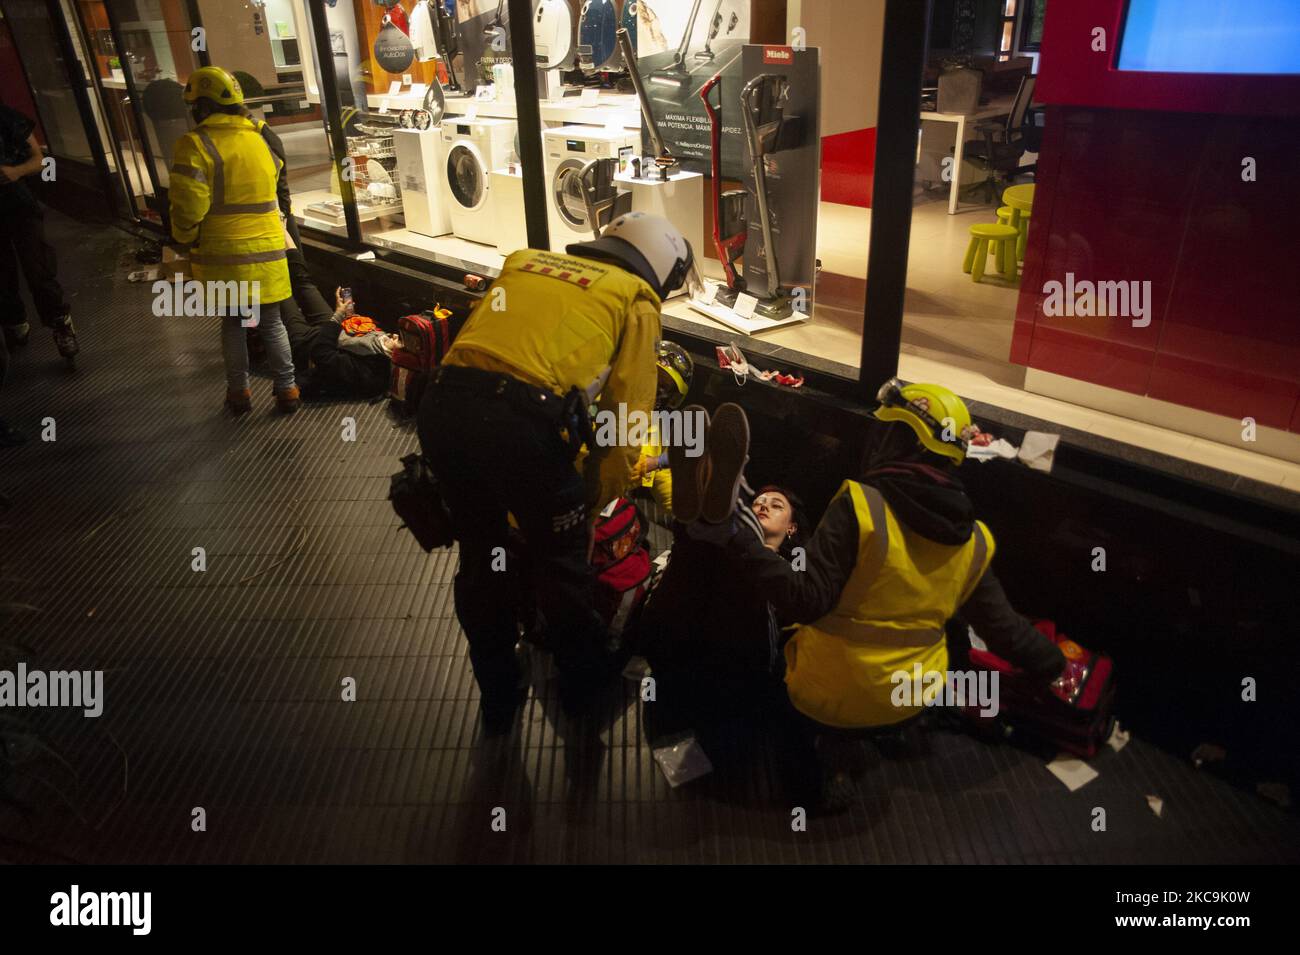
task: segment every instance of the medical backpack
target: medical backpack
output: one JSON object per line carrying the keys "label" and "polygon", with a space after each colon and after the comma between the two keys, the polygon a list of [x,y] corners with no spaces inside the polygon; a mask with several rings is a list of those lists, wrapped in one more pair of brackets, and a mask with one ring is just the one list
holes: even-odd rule
{"label": "medical backpack", "polygon": [[421,397],[434,371],[440,364],[451,344],[450,310],[438,307],[418,314],[407,315],[399,320],[400,345],[391,351],[391,373],[388,397],[398,404],[407,415],[417,412]]}
{"label": "medical backpack", "polygon": [[1020,732],[1052,744],[1059,749],[1084,758],[1092,757],[1108,739],[1114,727],[1113,709],[1115,694],[1114,665],[1110,657],[1086,649],[1057,631],[1052,621],[1038,621],[1034,626],[1059,648],[1067,661],[1063,674],[1050,685],[1029,675],[990,650],[974,644],[969,652],[969,665],[973,671],[996,671],[999,675],[998,714],[991,718],[980,716],[978,704],[963,706],[964,715],[985,730],[991,723],[1008,735]]}
{"label": "medical backpack", "polygon": [[612,636],[620,637],[641,608],[649,588],[653,566],[646,540],[648,533],[647,521],[633,502],[621,497],[611,502],[600,514],[595,527],[592,565],[595,578],[594,604]]}

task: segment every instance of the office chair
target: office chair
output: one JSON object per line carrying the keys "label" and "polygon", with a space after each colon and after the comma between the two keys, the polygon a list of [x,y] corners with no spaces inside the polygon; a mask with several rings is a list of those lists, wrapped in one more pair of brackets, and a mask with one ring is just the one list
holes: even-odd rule
{"label": "office chair", "polygon": [[1025,123],[1036,80],[1036,75],[1028,75],[1022,80],[1005,123],[990,122],[976,124],[973,129],[983,137],[983,141],[973,143],[965,149],[964,156],[974,165],[988,174],[985,183],[988,203],[993,203],[1002,192],[997,180],[1004,177],[1009,185],[1021,170],[1020,161],[1025,152],[1030,150],[1029,138],[1041,139],[1041,131],[1036,129],[1027,137]]}

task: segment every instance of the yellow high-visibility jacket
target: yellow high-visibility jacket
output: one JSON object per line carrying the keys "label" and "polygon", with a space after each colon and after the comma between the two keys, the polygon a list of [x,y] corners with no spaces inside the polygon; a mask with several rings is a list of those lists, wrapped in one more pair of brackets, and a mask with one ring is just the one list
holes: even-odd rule
{"label": "yellow high-visibility jacket", "polygon": [[[471,314],[445,358],[444,363],[504,373],[562,396],[575,386],[586,390],[608,366],[612,369],[596,403],[597,410],[618,414],[620,403],[628,414],[637,411],[648,416],[653,407],[657,381],[654,345],[660,337],[660,298],[643,279],[605,262],[525,248],[508,256],[500,275]],[[629,489],[640,446],[591,447],[583,465],[589,517]]]}
{"label": "yellow high-visibility jacket", "polygon": [[971,537],[962,545],[950,546],[928,540],[899,522],[878,490],[855,481],[845,481],[838,493],[851,495],[858,527],[858,554],[853,570],[834,608],[814,623],[800,625],[785,647],[787,691],[793,705],[804,714],[825,725],[843,728],[862,728],[894,724],[914,715],[941,690],[937,683],[928,679],[908,692],[909,705],[896,705],[895,690],[901,685],[895,674],[914,675],[917,663],[922,674],[945,673],[949,664],[943,626],[971,595],[994,555],[995,541],[985,524],[976,520]]}
{"label": "yellow high-visibility jacket", "polygon": [[273,154],[254,121],[241,116],[218,113],[208,117],[198,128],[179,138],[174,150],[170,179],[170,216],[173,237],[182,244],[192,244],[191,257],[194,278],[201,282],[258,282],[258,301],[268,304],[292,297],[277,191],[280,162]]}

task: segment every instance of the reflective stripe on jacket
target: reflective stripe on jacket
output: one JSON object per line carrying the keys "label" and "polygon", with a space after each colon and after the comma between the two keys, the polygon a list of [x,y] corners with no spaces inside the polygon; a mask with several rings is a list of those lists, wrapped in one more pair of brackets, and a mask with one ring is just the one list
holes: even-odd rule
{"label": "reflective stripe on jacket", "polygon": [[[648,415],[653,407],[657,383],[655,344],[660,337],[659,298],[644,280],[610,263],[526,248],[508,256],[500,275],[471,314],[446,357],[445,363],[505,373],[563,396],[574,386],[586,389],[608,365],[612,369],[597,402],[598,411],[609,410],[617,416],[620,403],[629,415],[636,410]],[[640,449],[639,445],[592,448],[583,465],[589,514],[627,491]]]}
{"label": "reflective stripe on jacket", "polygon": [[918,663],[921,674],[946,673],[948,662],[943,625],[968,598],[989,565],[995,549],[994,537],[984,524],[977,521],[969,541],[955,547],[933,542],[907,529],[896,517],[876,488],[847,480],[838,493],[851,495],[859,531],[858,557],[835,608],[812,624],[801,625],[786,645],[787,687],[791,701],[802,713],[825,725],[844,728],[861,728],[894,724],[916,714],[923,699],[931,701],[940,688],[932,678],[912,687],[911,705],[895,705],[902,672],[910,683]]}
{"label": "reflective stripe on jacket", "polygon": [[276,187],[281,166],[253,121],[241,116],[217,113],[207,118],[198,128],[179,138],[174,150],[169,189],[172,236],[179,242],[194,245],[190,255],[195,280],[257,283],[260,303],[279,302],[292,296]]}

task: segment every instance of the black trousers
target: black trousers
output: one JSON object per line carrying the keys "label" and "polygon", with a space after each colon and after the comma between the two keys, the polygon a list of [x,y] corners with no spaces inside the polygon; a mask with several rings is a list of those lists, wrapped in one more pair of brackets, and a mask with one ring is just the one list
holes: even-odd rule
{"label": "black trousers", "polygon": [[43,209],[24,184],[0,185],[0,222],[5,223],[0,233],[0,324],[19,325],[26,321],[25,310],[19,288],[20,271],[25,278],[40,321],[47,326],[52,326],[70,310],[58,280],[56,253],[45,237]]}
{"label": "black trousers", "polygon": [[[438,477],[459,544],[460,561],[454,587],[457,616],[468,638],[472,666],[485,700],[501,700],[513,693],[520,676],[514,650],[519,637],[519,615],[530,594],[545,623],[545,640],[561,670],[574,674],[594,665],[604,652],[605,628],[592,606],[593,577],[588,563],[584,484],[556,427],[507,397],[446,380],[429,385],[417,418],[421,444]],[[516,519],[527,547],[527,575],[512,551],[507,513]]]}

